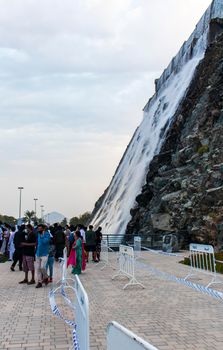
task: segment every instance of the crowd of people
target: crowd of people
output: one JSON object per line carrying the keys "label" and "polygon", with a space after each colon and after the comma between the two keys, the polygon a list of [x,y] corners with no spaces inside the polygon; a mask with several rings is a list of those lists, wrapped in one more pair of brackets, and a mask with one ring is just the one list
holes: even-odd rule
{"label": "crowd of people", "polygon": [[[59,223],[52,226],[48,226],[44,224],[30,224],[13,227],[7,224],[0,223],[0,254],[6,257],[12,264],[10,268],[13,273],[18,262],[20,272],[24,271],[25,275],[23,280],[18,283],[23,284],[36,284],[36,288],[40,288],[44,285],[53,282],[54,262],[63,257],[64,248],[66,247],[68,255],[67,266],[72,265],[72,274],[80,274],[86,267],[86,265],[89,261],[89,253],[92,253],[92,262],[99,262],[101,249],[102,231],[100,226],[95,232],[92,224],[87,228],[80,224],[76,227],[67,225],[64,229]],[[31,275],[29,280],[29,271]],[[35,278],[37,276],[37,285]]]}

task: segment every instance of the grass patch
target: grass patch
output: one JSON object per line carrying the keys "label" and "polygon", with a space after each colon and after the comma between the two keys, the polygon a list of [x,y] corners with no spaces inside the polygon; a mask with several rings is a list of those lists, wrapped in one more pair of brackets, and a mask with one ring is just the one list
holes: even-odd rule
{"label": "grass patch", "polygon": [[6,256],[5,256],[0,254],[0,263],[4,263],[9,260],[8,259]]}
{"label": "grass patch", "polygon": [[[223,274],[223,263],[221,263],[220,263],[216,261],[216,272]],[[219,252],[221,253],[215,253],[215,260],[221,261],[223,262],[223,252]],[[190,266],[190,259],[189,257],[185,257],[184,260],[180,261],[179,263],[189,266]],[[206,269],[206,264],[205,267]],[[202,266],[201,267],[202,269]]]}

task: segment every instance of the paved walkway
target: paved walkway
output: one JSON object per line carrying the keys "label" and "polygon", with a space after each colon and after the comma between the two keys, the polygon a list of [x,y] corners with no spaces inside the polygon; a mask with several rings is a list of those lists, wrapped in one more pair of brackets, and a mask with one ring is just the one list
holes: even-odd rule
{"label": "paved walkway", "polygon": [[[126,290],[121,289],[127,280],[111,280],[111,276],[116,272],[109,268],[105,268],[102,272],[98,264],[90,263],[81,277],[82,282],[88,294],[90,303],[90,330],[91,350],[106,350],[106,326],[111,320],[115,320],[131,330],[161,350],[223,350],[223,303],[178,283],[167,281],[150,274],[145,269],[136,271],[137,278],[146,286],[145,290],[138,287],[130,288]],[[43,350],[60,349],[68,349],[71,344],[71,333],[69,328],[51,314],[48,298],[48,287],[37,290],[32,286],[19,285],[18,281],[23,278],[23,273],[17,271],[13,273],[9,271],[9,263],[0,264],[0,274],[1,278],[0,293],[0,349],[39,349]],[[142,262],[158,268],[163,271],[174,274],[179,277],[184,277],[188,272],[189,268],[178,263],[179,257],[171,257],[145,252]],[[201,275],[196,282],[203,284],[207,279]],[[116,263],[115,254],[110,254],[111,260]]]}

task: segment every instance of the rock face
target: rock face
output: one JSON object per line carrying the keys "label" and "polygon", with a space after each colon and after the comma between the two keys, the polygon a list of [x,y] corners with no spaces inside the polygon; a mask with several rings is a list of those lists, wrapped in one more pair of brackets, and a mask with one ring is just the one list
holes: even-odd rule
{"label": "rock face", "polygon": [[222,126],[223,120],[222,97],[222,62],[223,0],[214,0],[201,19],[189,39],[184,44],[162,75],[156,82],[156,92],[144,108],[144,117],[126,150],[109,186],[97,202],[92,214],[91,223],[95,226],[102,226],[104,233],[134,234],[143,233],[153,242],[159,242],[164,232],[176,232],[184,244],[193,239],[193,235],[202,242],[211,240],[214,236],[214,224],[212,219],[219,221],[221,202],[222,170]]}
{"label": "rock face", "polygon": [[[219,34],[208,48],[204,58],[197,68],[194,78],[183,101],[178,109],[173,122],[167,133],[166,139],[158,155],[153,158],[148,171],[146,183],[143,187],[142,192],[137,198],[137,205],[132,212],[132,218],[128,224],[126,234],[136,234],[140,233],[152,237],[152,241],[160,241],[162,235],[168,232],[176,232],[183,247],[192,241],[203,243],[211,243],[220,248],[223,244],[222,238],[223,224],[223,35]],[[217,25],[221,25],[221,31],[223,34],[223,26],[222,22],[217,21]],[[216,22],[212,21],[213,29]]]}

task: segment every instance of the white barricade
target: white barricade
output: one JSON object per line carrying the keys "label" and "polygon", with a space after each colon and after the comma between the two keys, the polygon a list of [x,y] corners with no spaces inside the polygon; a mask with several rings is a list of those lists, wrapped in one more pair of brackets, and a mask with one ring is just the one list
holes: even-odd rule
{"label": "white barricade", "polygon": [[158,350],[158,349],[148,343],[127,329],[116,322],[112,321],[114,322],[109,323],[108,327],[107,328],[107,350],[140,350],[144,349],[149,350]]}
{"label": "white barricade", "polygon": [[67,278],[67,249],[66,246],[63,250],[63,258],[59,258],[59,264],[60,274],[60,278],[57,283],[57,284],[63,282],[61,283],[65,283],[65,282]]}
{"label": "white barricade", "polygon": [[[50,291],[49,296],[50,303],[53,314],[63,321],[71,327],[72,327],[73,341],[73,350],[89,350],[89,304],[88,297],[80,280],[76,274],[73,280],[73,286],[66,281],[59,286],[55,289]],[[58,291],[65,301],[70,307],[74,313],[74,320],[69,320],[63,316],[57,305],[55,297],[58,293]],[[72,293],[76,295],[75,302],[71,302],[71,299],[67,296],[66,292],[68,289],[72,290]]]}
{"label": "white barricade", "polygon": [[101,267],[101,271],[102,270],[106,267],[108,266],[109,267],[113,267],[111,268],[116,269],[112,265],[109,260],[109,250],[112,251],[114,251],[110,248],[109,248],[107,240],[102,240],[101,243],[101,247],[100,262],[104,264],[105,265]]}
{"label": "white barricade", "polygon": [[135,258],[137,259],[141,257],[141,237],[137,236],[136,236],[134,238],[134,248]]}
{"label": "white barricade", "polygon": [[216,272],[216,263],[214,254],[214,250],[213,246],[209,245],[197,244],[192,243],[191,245],[190,243],[190,260],[191,270],[189,274],[185,277],[185,280],[195,275],[199,271],[207,274],[212,276],[212,280],[206,285],[207,289],[210,285],[215,284],[222,284],[223,282],[223,281],[218,280]]}
{"label": "white barricade", "polygon": [[139,285],[143,288],[145,287],[135,279],[135,263],[134,252],[133,248],[128,246],[120,245],[119,250],[119,269],[118,273],[113,276],[112,279],[113,279],[119,276],[125,276],[129,278],[129,282],[122,288],[124,289],[131,285]]}
{"label": "white barricade", "polygon": [[77,300],[75,306],[75,318],[77,326],[76,328],[78,341],[80,350],[89,350],[90,346],[89,339],[89,303],[87,294],[78,276],[76,274],[75,276],[75,291]]}

